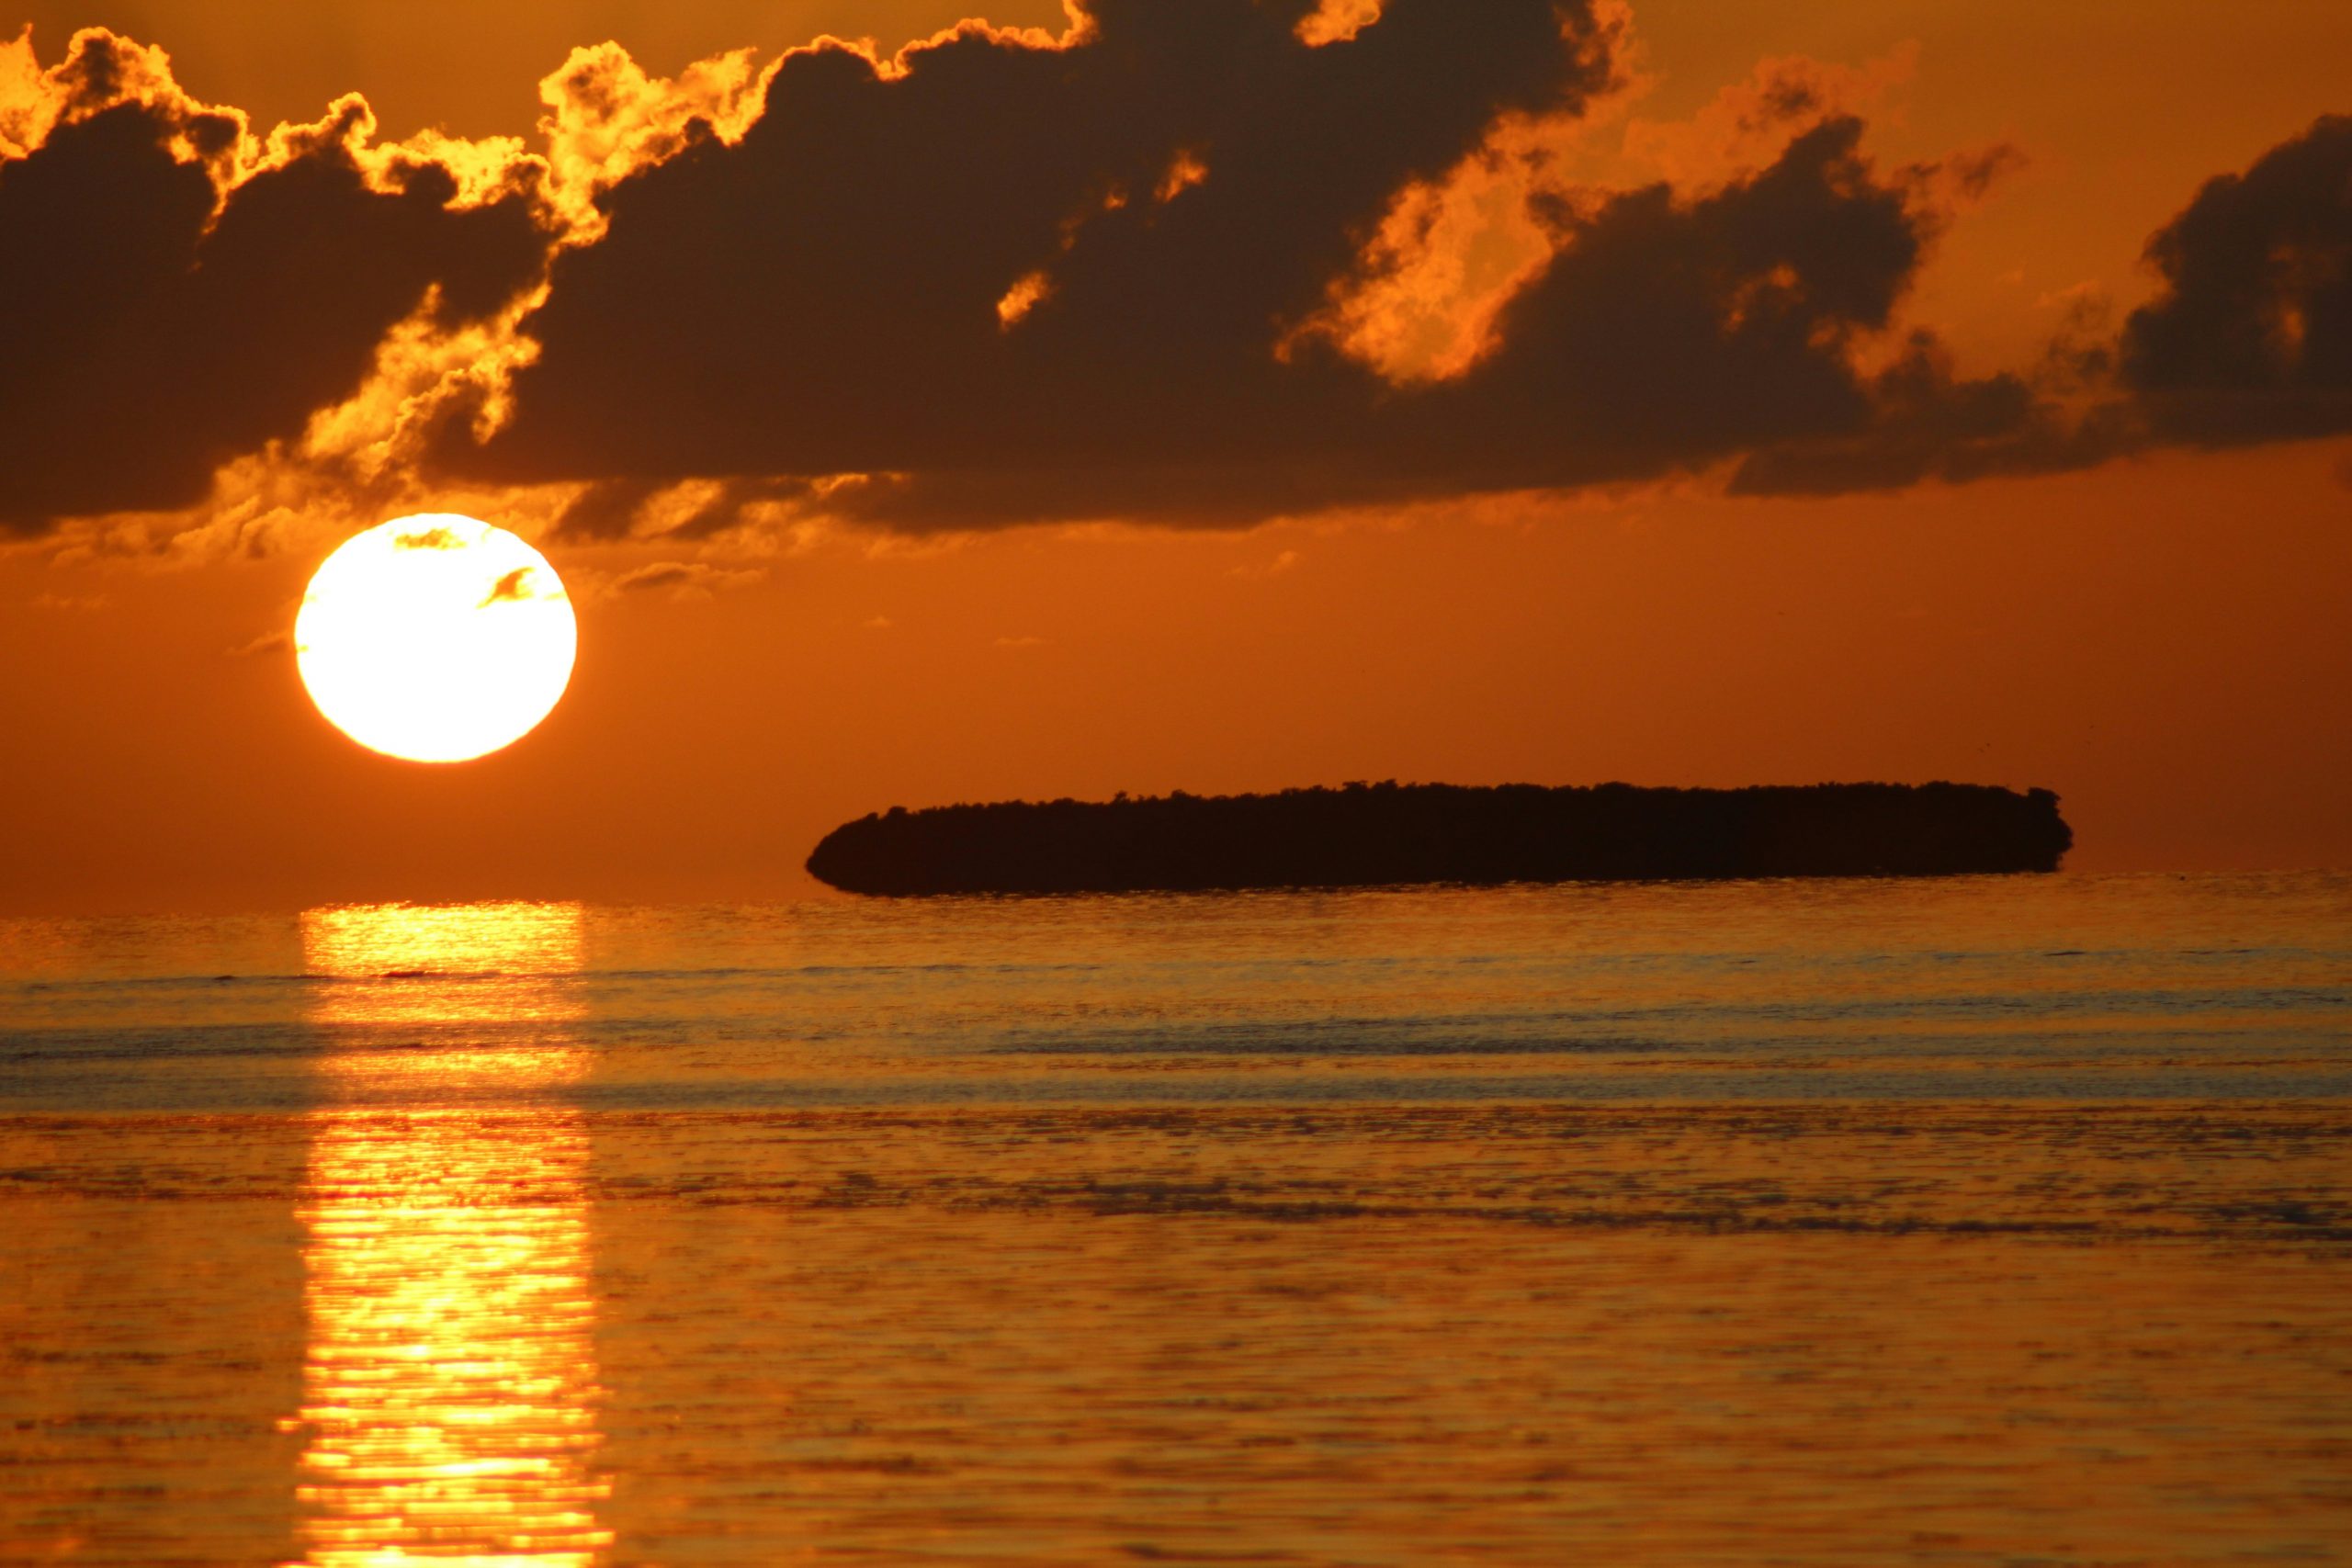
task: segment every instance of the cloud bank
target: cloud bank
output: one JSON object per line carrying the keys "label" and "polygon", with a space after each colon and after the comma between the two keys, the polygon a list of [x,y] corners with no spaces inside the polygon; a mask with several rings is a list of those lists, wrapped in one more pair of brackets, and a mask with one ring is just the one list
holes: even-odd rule
{"label": "cloud bank", "polygon": [[2338,434],[2352,429],[2352,117],[2329,115],[2301,136],[2268,152],[2244,173],[2215,177],[2148,243],[2147,259],[2165,282],[2163,295],[2129,317],[2120,345],[2120,370],[2158,436],[2207,446]]}
{"label": "cloud bank", "polygon": [[660,81],[611,44],[580,51],[542,85],[544,150],[429,136],[379,146],[364,102],[344,99],[318,124],[256,134],[241,114],[188,100],[160,53],[94,30],[46,72],[19,39],[0,69],[0,528],[35,535],[66,518],[219,505],[238,463],[374,504],[467,488],[551,497],[544,514],[572,536],[702,538],[754,518],[838,518],[915,532],[1094,518],[1218,526],[1338,508],[1719,472],[1742,494],[1821,494],[2081,466],[2154,444],[2229,445],[2352,431],[2352,120],[2335,117],[2197,193],[2146,249],[2162,289],[2114,334],[2017,373],[1971,378],[1901,307],[1958,200],[1997,175],[2003,152],[1889,169],[1870,156],[1861,116],[1804,73],[1781,71],[1657,146],[1655,178],[1578,183],[1558,149],[1601,126],[1624,88],[1627,17],[1607,1],[1091,0],[1058,37],[970,24],[889,57],[828,39],[761,67],[744,51]]}
{"label": "cloud bank", "polygon": [[461,206],[456,181],[439,164],[418,164],[370,178],[353,152],[368,125],[364,106],[348,100],[316,127],[284,130],[264,146],[235,113],[197,106],[172,88],[157,57],[103,34],[85,34],[47,85],[51,90],[39,147],[0,168],[0,528],[35,529],[63,514],[187,507],[204,501],[220,463],[300,432],[316,410],[347,397],[365,378],[393,326],[420,310],[436,329],[453,329],[493,314],[542,268],[546,240],[519,198]]}

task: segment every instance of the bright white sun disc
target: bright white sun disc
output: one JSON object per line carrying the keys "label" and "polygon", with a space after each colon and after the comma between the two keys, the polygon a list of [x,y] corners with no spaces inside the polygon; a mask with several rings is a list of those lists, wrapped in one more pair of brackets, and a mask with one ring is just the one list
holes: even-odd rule
{"label": "bright white sun disc", "polygon": [[419,514],[389,522],[352,536],[323,561],[310,582],[293,630],[298,666],[304,684],[323,716],[359,744],[393,757],[453,763],[502,749],[531,730],[550,712],[566,689],[576,655],[576,616],[560,580],[541,553],[513,533],[460,514]]}

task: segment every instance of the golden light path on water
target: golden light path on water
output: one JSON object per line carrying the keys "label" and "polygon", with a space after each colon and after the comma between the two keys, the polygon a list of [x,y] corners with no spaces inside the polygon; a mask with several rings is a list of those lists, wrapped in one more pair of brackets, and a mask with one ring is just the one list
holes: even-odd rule
{"label": "golden light path on water", "polygon": [[305,1568],[369,1568],[412,1561],[527,1568],[588,1568],[609,1540],[594,1513],[606,1490],[594,1470],[598,1391],[584,1188],[587,1135],[579,1112],[549,1098],[582,1070],[572,984],[582,961],[577,905],[331,908],[304,913],[301,940],[310,974],[335,978],[316,989],[315,1019],[348,1038],[326,1061],[335,1104],[315,1114],[301,1205],[308,1336],[300,1419],[307,1435],[298,1496]]}

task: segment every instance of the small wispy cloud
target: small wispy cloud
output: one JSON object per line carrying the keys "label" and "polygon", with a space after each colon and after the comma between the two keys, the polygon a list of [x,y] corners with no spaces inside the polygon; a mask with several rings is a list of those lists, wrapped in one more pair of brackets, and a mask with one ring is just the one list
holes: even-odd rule
{"label": "small wispy cloud", "polygon": [[291,631],[280,630],[260,636],[243,644],[225,649],[224,652],[227,657],[242,659],[295,651]]}
{"label": "small wispy cloud", "polygon": [[520,602],[537,597],[537,592],[529,585],[537,569],[526,566],[510,570],[498,579],[479,608],[503,602]]}
{"label": "small wispy cloud", "polygon": [[625,574],[615,582],[614,591],[621,595],[662,591],[679,599],[707,598],[721,590],[750,585],[763,580],[766,574],[763,568],[725,568],[700,561],[668,561],[650,564]]}
{"label": "small wispy cloud", "polygon": [[1283,549],[1268,562],[1238,565],[1228,570],[1228,575],[1246,580],[1265,580],[1286,573],[1296,567],[1301,558],[1300,553],[1293,549]]}

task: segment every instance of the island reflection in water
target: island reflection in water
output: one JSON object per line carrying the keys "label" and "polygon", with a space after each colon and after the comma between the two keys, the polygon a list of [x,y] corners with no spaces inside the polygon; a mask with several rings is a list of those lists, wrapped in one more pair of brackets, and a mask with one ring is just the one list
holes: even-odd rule
{"label": "island reflection in water", "polygon": [[344,1568],[408,1559],[582,1568],[609,1540],[594,1515],[605,1490],[593,1469],[597,1390],[584,1187],[587,1137],[580,1113],[556,1098],[583,1069],[577,978],[582,964],[581,911],[576,905],[352,906],[306,911],[301,932],[316,1020],[336,1043],[324,1060],[327,1107],[315,1113],[301,1205],[309,1342],[304,1363],[300,1524],[309,1568]]}

